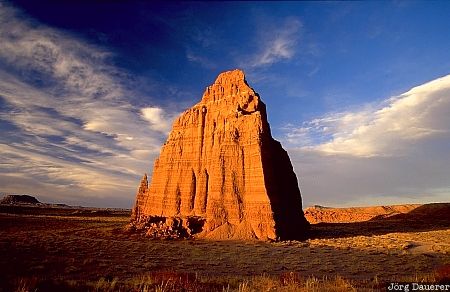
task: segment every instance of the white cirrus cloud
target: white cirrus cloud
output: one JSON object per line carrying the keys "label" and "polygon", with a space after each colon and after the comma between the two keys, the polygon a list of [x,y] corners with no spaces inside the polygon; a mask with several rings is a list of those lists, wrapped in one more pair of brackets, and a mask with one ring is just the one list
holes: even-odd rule
{"label": "white cirrus cloud", "polygon": [[205,56],[204,55],[195,53],[192,49],[187,49],[186,56],[187,60],[191,62],[196,63],[200,65],[205,68],[210,69],[214,69],[217,67],[216,64]]}
{"label": "white cirrus cloud", "polygon": [[75,203],[84,202],[107,206],[130,206],[133,202],[136,185],[142,173],[149,170],[151,161],[158,153],[174,114],[158,105],[142,110],[130,102],[130,97],[147,98],[127,83],[128,77],[125,72],[109,64],[114,55],[104,49],[92,45],[66,32],[48,27],[28,18],[19,11],[9,6],[0,4],[0,76],[0,125],[3,133],[0,139],[0,146],[3,161],[0,165],[1,192],[38,192],[49,199]]}
{"label": "white cirrus cloud", "polygon": [[252,66],[253,67],[267,66],[280,61],[290,59],[295,55],[300,33],[302,26],[302,24],[298,18],[290,18],[278,27],[272,27],[263,31],[259,37],[259,45],[257,54],[253,57]]}

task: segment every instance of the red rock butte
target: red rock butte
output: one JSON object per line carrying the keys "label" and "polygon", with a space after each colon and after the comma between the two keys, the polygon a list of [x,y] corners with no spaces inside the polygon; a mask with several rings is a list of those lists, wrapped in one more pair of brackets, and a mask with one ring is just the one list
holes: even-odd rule
{"label": "red rock butte", "polygon": [[303,214],[301,197],[296,176],[287,153],[282,147],[280,143],[272,138],[266,114],[266,107],[256,92],[247,84],[243,70],[234,70],[220,74],[213,85],[207,87],[200,102],[184,112],[174,122],[173,127],[166,142],[162,147],[160,155],[155,161],[150,186],[145,174],[139,188],[132,214],[132,225],[137,226],[162,226],[171,231],[177,229],[187,235],[201,238],[222,239],[238,239],[283,240],[304,238],[309,225]]}

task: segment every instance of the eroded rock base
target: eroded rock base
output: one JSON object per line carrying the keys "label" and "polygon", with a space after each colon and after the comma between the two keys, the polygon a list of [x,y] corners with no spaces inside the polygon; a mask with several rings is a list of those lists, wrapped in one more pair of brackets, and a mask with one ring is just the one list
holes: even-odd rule
{"label": "eroded rock base", "polygon": [[193,216],[177,217],[145,216],[138,221],[136,220],[132,220],[126,229],[131,232],[143,233],[146,237],[154,239],[184,239],[193,238],[193,236],[202,232],[205,221],[203,217]]}

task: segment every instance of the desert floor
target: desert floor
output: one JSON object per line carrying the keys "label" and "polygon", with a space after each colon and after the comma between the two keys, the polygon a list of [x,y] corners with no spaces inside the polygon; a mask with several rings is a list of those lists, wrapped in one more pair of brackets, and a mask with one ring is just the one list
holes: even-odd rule
{"label": "desert floor", "polygon": [[357,223],[312,225],[311,238],[304,241],[276,242],[272,243],[252,241],[243,242],[192,240],[151,240],[138,235],[125,232],[124,227],[130,218],[128,212],[21,207],[1,207],[0,212],[0,290],[39,291],[51,290],[59,285],[66,290],[83,290],[89,288],[100,290],[145,290],[143,284],[147,283],[148,291],[190,290],[184,286],[170,286],[171,277],[212,284],[202,290],[233,291],[247,291],[258,290],[252,281],[271,281],[272,291],[303,291],[287,288],[288,282],[303,281],[305,285],[330,279],[339,280],[345,284],[334,284],[335,290],[383,290],[387,282],[409,280],[436,279],[436,275],[448,275],[450,268],[450,225],[448,221],[432,222],[395,220]]}

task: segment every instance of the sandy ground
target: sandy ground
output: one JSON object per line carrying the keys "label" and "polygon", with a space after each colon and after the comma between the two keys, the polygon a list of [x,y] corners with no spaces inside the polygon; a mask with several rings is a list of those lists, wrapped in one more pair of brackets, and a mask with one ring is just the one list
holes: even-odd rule
{"label": "sandy ground", "polygon": [[70,211],[58,213],[25,211],[20,214],[9,214],[0,212],[0,283],[10,283],[21,277],[38,277],[69,280],[97,280],[101,277],[107,278],[129,279],[149,272],[166,270],[222,277],[233,276],[276,275],[294,272],[303,276],[328,277],[338,275],[351,279],[370,281],[375,278],[381,281],[390,281],[430,273],[450,264],[450,226],[448,222],[417,224],[401,222],[378,222],[335,224],[320,224],[312,226],[311,239],[304,241],[280,242],[271,243],[254,241],[237,242],[229,241],[182,240],[172,241],[150,240],[139,235],[126,233],[123,227],[128,223],[127,213],[111,215]]}

